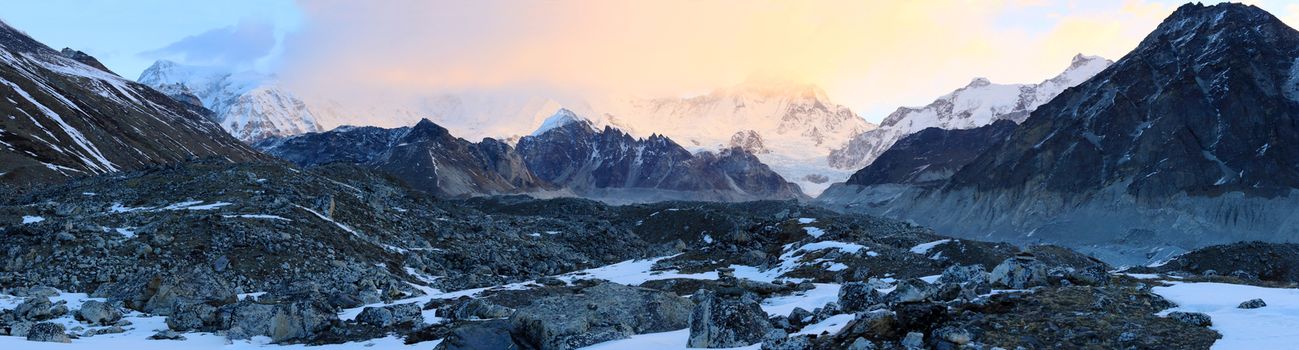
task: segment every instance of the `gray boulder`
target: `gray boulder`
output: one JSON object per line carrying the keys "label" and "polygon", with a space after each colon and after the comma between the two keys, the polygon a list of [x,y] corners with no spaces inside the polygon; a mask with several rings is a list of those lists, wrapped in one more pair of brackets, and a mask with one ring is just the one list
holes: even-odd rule
{"label": "gray boulder", "polygon": [[46,297],[31,297],[26,299],[13,309],[15,319],[33,321],[42,321],[54,317],[51,312],[52,304]]}
{"label": "gray boulder", "polygon": [[438,350],[471,350],[492,349],[509,350],[522,349],[519,345],[515,343],[511,337],[511,325],[509,320],[496,320],[465,322],[459,324],[451,330],[449,334],[433,349]]}
{"label": "gray boulder", "polygon": [[687,345],[694,348],[723,348],[747,346],[773,338],[774,329],[768,320],[767,314],[761,308],[756,298],[748,294],[735,298],[722,298],[710,291],[702,290],[691,298],[696,304],[690,318],[690,332]]}
{"label": "gray boulder", "polygon": [[917,332],[908,332],[901,342],[902,346],[907,349],[924,349],[924,334]]}
{"label": "gray boulder", "polygon": [[93,300],[90,300],[83,303],[77,311],[75,316],[78,320],[98,325],[111,325],[121,319],[123,315],[121,311],[107,303]]}
{"label": "gray boulder", "polygon": [[1169,318],[1180,322],[1195,326],[1208,327],[1212,325],[1211,317],[1206,314],[1197,312],[1182,312],[1172,312],[1168,314]]}
{"label": "gray boulder", "polygon": [[847,350],[873,350],[877,348],[874,343],[861,337],[857,337],[848,347]]}
{"label": "gray boulder", "polygon": [[839,292],[838,299],[838,303],[842,310],[846,312],[855,312],[866,311],[872,306],[883,302],[884,299],[880,292],[878,291],[869,284],[861,282],[850,282],[842,285]]}
{"label": "gray boulder", "polygon": [[127,308],[149,313],[164,315],[170,315],[172,307],[176,305],[189,305],[203,303],[218,305],[231,304],[238,300],[232,285],[220,278],[208,266],[201,266],[185,272],[171,274],[139,275],[116,282],[102,284],[91,296],[124,301]]}
{"label": "gray boulder", "polygon": [[514,333],[523,344],[543,350],[573,349],[611,340],[624,339],[636,334],[663,332],[689,327],[693,303],[672,293],[606,282],[582,289],[577,294],[547,297],[536,300],[527,306],[518,309],[510,320]]}
{"label": "gray boulder", "polygon": [[334,310],[321,302],[300,302],[277,304],[262,304],[248,300],[244,300],[234,304],[222,306],[218,312],[218,327],[227,330],[227,337],[233,339],[249,339],[255,336],[266,336],[276,343],[305,340],[309,339],[327,328],[338,319]]}
{"label": "gray boulder", "polygon": [[808,350],[812,349],[812,342],[810,336],[794,336],[792,337],[769,340],[763,343],[760,349],[763,350]]}
{"label": "gray boulder", "polygon": [[26,333],[26,339],[29,341],[66,343],[72,342],[63,325],[49,322],[42,322],[33,325]]}
{"label": "gray boulder", "polygon": [[893,303],[909,303],[925,301],[933,295],[935,289],[931,285],[921,280],[912,278],[898,282],[895,289],[886,295],[885,299]]}
{"label": "gray boulder", "polygon": [[953,265],[944,270],[944,271],[937,281],[937,283],[967,284],[980,285],[988,283],[991,275],[986,271],[982,265]]}
{"label": "gray boulder", "polygon": [[491,319],[509,317],[515,310],[481,299],[471,299],[467,301],[455,304],[447,308],[445,317],[454,320],[462,320]]}
{"label": "gray boulder", "polygon": [[173,305],[171,314],[166,319],[166,323],[171,330],[181,331],[198,330],[208,330],[216,327],[217,319],[217,308],[207,304],[189,304],[185,305]]}
{"label": "gray boulder", "polygon": [[1047,271],[1047,266],[1031,256],[1021,255],[1007,259],[993,269],[990,275],[991,283],[1000,286],[1013,289],[1023,289],[1038,286],[1046,286],[1049,282]]}
{"label": "gray boulder", "polygon": [[413,303],[392,305],[380,307],[366,307],[362,311],[356,318],[358,322],[380,327],[389,327],[401,324],[407,324],[417,326],[423,324],[424,319],[422,315],[420,305]]}
{"label": "gray boulder", "polygon": [[1239,304],[1237,308],[1244,309],[1255,309],[1265,307],[1268,305],[1261,299],[1256,298],[1254,299],[1248,300]]}

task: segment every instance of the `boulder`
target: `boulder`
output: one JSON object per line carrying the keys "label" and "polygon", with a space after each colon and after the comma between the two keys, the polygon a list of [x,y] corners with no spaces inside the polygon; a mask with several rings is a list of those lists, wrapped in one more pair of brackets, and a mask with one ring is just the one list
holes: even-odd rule
{"label": "boulder", "polygon": [[121,319],[123,315],[121,311],[107,303],[93,300],[90,300],[83,303],[75,314],[76,319],[93,324],[100,325],[110,325]]}
{"label": "boulder", "polygon": [[171,308],[172,312],[166,319],[166,323],[171,330],[181,331],[200,330],[208,330],[216,327],[217,319],[217,308],[207,304],[189,304],[185,305],[176,305]]}
{"label": "boulder", "polygon": [[1261,299],[1256,298],[1254,299],[1248,300],[1239,304],[1237,308],[1244,309],[1255,309],[1265,307],[1268,305]]}
{"label": "boulder", "polygon": [[762,350],[808,350],[812,349],[812,342],[809,336],[794,336],[792,337],[770,340],[763,343],[760,348]]}
{"label": "boulder", "polygon": [[694,348],[722,348],[748,346],[772,338],[774,329],[768,320],[767,315],[761,308],[756,297],[747,294],[736,298],[722,298],[710,291],[702,291],[691,298],[696,303],[690,318],[690,332],[687,345]]}
{"label": "boulder", "polygon": [[232,285],[219,278],[208,266],[201,266],[187,271],[169,274],[138,275],[116,282],[102,284],[91,296],[107,298],[111,300],[122,300],[128,308],[147,313],[170,315],[174,305],[188,305],[204,303],[215,305],[231,304],[238,300]]}
{"label": "boulder", "polygon": [[13,309],[15,319],[31,321],[42,321],[54,317],[51,312],[52,304],[46,297],[29,297]]}
{"label": "boulder", "polygon": [[944,271],[937,281],[937,283],[968,284],[978,285],[987,284],[989,281],[989,274],[982,265],[953,265],[944,270]]}
{"label": "boulder", "polygon": [[847,350],[873,350],[877,348],[874,343],[861,337],[857,337],[847,348]]}
{"label": "boulder", "polygon": [[26,333],[26,339],[29,341],[66,343],[72,342],[63,325],[49,322],[41,322],[33,325]]}
{"label": "boulder", "polygon": [[924,334],[917,332],[910,332],[902,339],[901,344],[905,349],[924,349]]}
{"label": "boulder", "polygon": [[423,324],[423,317],[419,305],[415,303],[392,305],[380,307],[366,307],[362,311],[356,318],[358,322],[380,327],[389,327],[401,324],[416,326]]}
{"label": "boulder", "polygon": [[454,320],[465,320],[488,319],[502,318],[509,317],[515,310],[481,299],[472,299],[455,304],[447,308],[444,317]]}
{"label": "boulder", "polygon": [[462,322],[457,324],[443,340],[433,349],[438,350],[469,350],[490,349],[513,350],[523,348],[514,342],[511,336],[511,325],[509,320],[497,320]]}
{"label": "boulder", "polygon": [[872,306],[883,302],[884,299],[880,292],[867,283],[859,282],[850,282],[842,285],[838,295],[838,303],[843,312],[855,312],[866,311]]}
{"label": "boulder", "polygon": [[326,329],[334,322],[338,320],[335,311],[320,301],[273,304],[263,304],[249,300],[244,300],[235,304],[225,305],[218,310],[217,317],[218,328],[225,329],[228,339],[249,339],[255,336],[266,336],[276,343],[307,340]]}
{"label": "boulder", "polygon": [[1169,318],[1180,322],[1196,326],[1204,327],[1208,327],[1212,325],[1211,317],[1206,314],[1197,312],[1179,312],[1172,312],[1168,314]]}
{"label": "boulder", "polygon": [[1023,289],[1038,286],[1044,286],[1048,284],[1047,266],[1031,256],[1027,255],[1020,255],[1007,259],[994,268],[990,275],[990,279],[993,284],[1007,288],[1016,289]]}
{"label": "boulder", "polygon": [[934,290],[933,286],[921,280],[913,278],[898,282],[895,289],[886,295],[885,299],[892,303],[909,303],[925,301],[933,295]]}
{"label": "boulder", "polygon": [[153,335],[150,336],[146,339],[155,340],[186,340],[186,337],[175,331],[169,329],[157,332]]}
{"label": "boulder", "polygon": [[688,327],[693,304],[688,300],[667,292],[606,282],[601,282],[592,286],[580,289],[576,294],[555,296],[542,298],[516,310],[510,320],[514,333],[521,343],[541,350],[564,349],[574,349],[602,342],[626,338],[636,334],[664,332]]}

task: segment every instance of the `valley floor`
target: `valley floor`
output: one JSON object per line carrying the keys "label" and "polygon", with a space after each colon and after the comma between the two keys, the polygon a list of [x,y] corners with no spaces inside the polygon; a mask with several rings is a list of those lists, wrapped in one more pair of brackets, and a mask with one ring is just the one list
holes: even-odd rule
{"label": "valley floor", "polygon": [[[1150,274],[1127,274],[1148,281],[1166,284],[1152,290],[1179,306],[1159,313],[1162,317],[1173,311],[1202,312],[1212,317],[1213,329],[1223,334],[1212,349],[1281,349],[1299,343],[1299,289],[1266,287],[1210,282],[1182,282],[1173,276]],[[0,348],[17,349],[91,349],[102,350],[152,348],[223,349],[232,350],[255,349],[383,350],[392,349],[427,349],[435,347],[441,339],[406,345],[397,335],[357,342],[316,346],[271,344],[269,338],[259,336],[251,340],[229,340],[221,335],[210,333],[185,333],[183,340],[149,340],[150,336],[167,329],[164,316],[151,316],[132,311],[123,318],[131,323],[123,333],[97,335],[75,339],[69,344],[32,342],[19,337],[0,337]],[[566,283],[581,279],[601,279],[634,286],[648,281],[679,278],[709,280],[717,280],[716,272],[689,274],[651,270],[652,265],[663,258],[632,260],[606,266],[555,276]],[[814,289],[792,295],[769,298],[760,305],[770,316],[787,315],[796,308],[812,310],[837,300],[841,284],[817,282]],[[628,339],[606,342],[583,348],[587,350],[664,350],[687,349],[688,329],[636,335]],[[534,281],[446,293],[426,288],[428,295],[370,306],[422,303],[441,298],[473,297],[487,290],[516,290],[528,288]],[[808,326],[796,334],[834,334],[854,319],[853,314],[840,314]],[[734,266],[737,277],[759,280],[772,277],[778,268],[768,271],[746,266]],[[82,293],[62,293],[50,300],[56,303],[66,301],[67,305],[76,306],[88,300],[105,301]],[[69,315],[52,320],[77,333],[107,328],[79,323]],[[1237,309],[1239,302],[1259,297],[1267,303],[1266,307],[1255,309]],[[14,309],[23,299],[10,295],[0,295],[0,309]],[[345,320],[355,319],[362,307],[339,312],[339,318]],[[429,310],[424,316],[427,323],[444,322]],[[922,250],[945,242],[932,242],[916,246],[914,250]],[[760,344],[730,349],[760,349]],[[247,293],[240,298],[254,298],[260,293]],[[939,276],[928,276],[920,279],[932,282]],[[882,288],[881,292],[887,293],[894,288]]]}

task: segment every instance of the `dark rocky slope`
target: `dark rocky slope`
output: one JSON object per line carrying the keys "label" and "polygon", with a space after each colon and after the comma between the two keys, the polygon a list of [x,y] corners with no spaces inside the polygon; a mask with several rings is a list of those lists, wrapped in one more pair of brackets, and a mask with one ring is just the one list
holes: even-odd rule
{"label": "dark rocky slope", "polygon": [[1258,7],[1236,4],[1206,6],[1191,4],[1180,7],[1142,41],[1136,49],[1088,81],[1070,89],[1038,109],[1006,138],[957,172],[941,189],[889,189],[885,192],[856,189],[825,194],[821,198],[832,207],[863,210],[909,219],[945,232],[1021,242],[1054,241],[1094,251],[1116,261],[1139,262],[1202,246],[1244,240],[1293,241],[1299,238],[1293,192],[1299,185],[1299,132],[1295,61],[1299,56],[1299,33]]}
{"label": "dark rocky slope", "polygon": [[386,129],[374,127],[341,127],[324,133],[310,133],[298,136],[270,139],[259,142],[254,146],[268,153],[303,166],[313,166],[333,162],[345,162],[359,164],[391,174],[412,187],[445,197],[492,194],[505,194],[548,190],[551,186],[535,177],[511,146],[495,139],[486,138],[477,144],[452,136],[448,130],[424,118],[413,127]]}
{"label": "dark rocky slope", "polygon": [[[1126,343],[1103,337],[1094,338],[1099,347],[1126,344],[1204,348],[1215,335],[1210,330],[1152,316],[1163,304],[1149,303],[1149,290],[1106,274],[1107,265],[1060,247],[1040,246],[1021,250],[1012,245],[943,238],[924,228],[892,220],[837,213],[791,201],[732,203],[678,202],[617,206],[581,199],[536,200],[520,196],[443,201],[368,169],[340,163],[302,169],[278,163],[233,165],[210,160],[88,178],[0,199],[0,293],[30,296],[30,304],[0,311],[0,334],[57,335],[33,324],[58,317],[57,305],[42,304],[49,286],[108,298],[107,310],[126,309],[165,316],[171,332],[212,331],[235,340],[265,335],[277,343],[333,343],[379,338],[395,333],[410,343],[443,338],[441,348],[574,348],[646,333],[702,327],[710,344],[804,341],[808,348],[836,348],[859,337],[880,346],[898,346],[911,332],[939,342],[942,329],[955,327],[971,333],[970,343],[1011,346],[1025,333],[1054,342],[1076,334],[1061,328],[1023,328],[1022,309],[1107,334],[1120,331],[1109,318],[1095,319],[1071,312],[1098,299],[1133,300],[1106,304],[1103,314],[1135,316],[1126,324],[1153,330],[1146,337]],[[870,335],[850,326],[838,335],[811,339],[785,336],[829,317],[873,323],[870,310],[896,310],[897,316]],[[840,288],[839,301],[785,315],[765,315],[752,303],[769,298],[799,298],[823,288]],[[136,331],[101,312],[83,333]],[[587,270],[619,262],[645,265],[644,270]],[[990,296],[990,287],[1037,290]],[[183,334],[162,332],[156,338],[181,338]],[[918,278],[942,275],[931,284]],[[757,271],[738,275],[736,267]],[[725,310],[749,310],[743,316]]]}
{"label": "dark rocky slope", "polygon": [[0,183],[12,185],[57,182],[68,178],[143,168],[147,166],[203,157],[211,157],[232,161],[245,161],[263,158],[258,153],[224,133],[219,126],[181,104],[150,88],[121,78],[107,70],[92,57],[74,50],[56,51],[34,40],[20,31],[0,22],[0,95],[7,97],[0,102],[0,131]]}
{"label": "dark rocky slope", "polygon": [[853,174],[844,184],[859,186],[868,186],[884,184],[909,184],[913,185],[942,184],[961,168],[968,164],[990,147],[1002,141],[1017,125],[1009,120],[1000,120],[989,125],[971,129],[951,130],[928,128],[904,138],[887,151],[882,154],[870,165]]}
{"label": "dark rocky slope", "polygon": [[804,198],[798,186],[787,181],[747,151],[737,148],[723,150],[718,153],[704,152],[693,154],[668,138],[658,134],[641,140],[611,126],[599,131],[586,120],[571,118],[568,122],[539,134],[523,137],[518,144],[518,151],[533,172],[541,179],[569,189],[582,196],[615,202],[636,202],[660,200],[711,200],[730,201]]}

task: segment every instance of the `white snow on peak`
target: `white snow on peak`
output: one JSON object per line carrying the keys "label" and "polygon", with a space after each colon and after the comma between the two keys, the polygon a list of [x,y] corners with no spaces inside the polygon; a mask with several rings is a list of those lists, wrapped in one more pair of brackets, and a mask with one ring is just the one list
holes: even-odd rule
{"label": "white snow on peak", "polygon": [[590,124],[591,122],[584,118],[578,116],[571,110],[565,108],[561,108],[549,117],[544,120],[538,129],[531,134],[533,136],[538,136],[550,130],[574,123],[579,123],[584,122]]}
{"label": "white snow on peak", "polygon": [[187,65],[164,60],[157,62],[142,73],[138,81],[170,95],[191,94],[198,98],[204,107],[212,111],[223,128],[237,138],[249,142],[275,136],[284,136],[323,131],[317,118],[308,106],[296,96],[280,86],[275,76],[250,71],[232,72],[223,68]]}
{"label": "white snow on peak", "polygon": [[884,119],[879,128],[856,135],[847,145],[834,151],[829,160],[831,166],[843,169],[859,169],[866,166],[904,137],[927,128],[956,129],[971,129],[991,124],[996,121],[1006,119],[1019,123],[1023,122],[1033,110],[1048,102],[1066,89],[1082,83],[1114,63],[1104,58],[1079,54],[1074,56],[1069,67],[1056,76],[1036,84],[997,84],[985,78],[975,78],[967,85],[937,99],[928,105],[919,107],[901,107]]}

